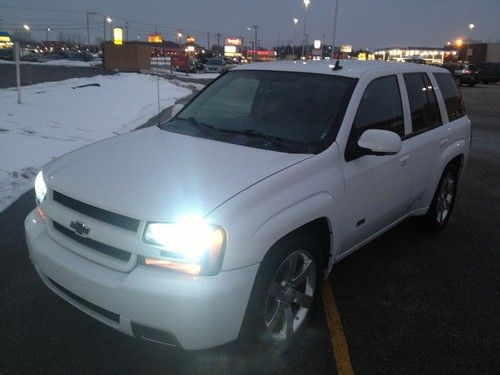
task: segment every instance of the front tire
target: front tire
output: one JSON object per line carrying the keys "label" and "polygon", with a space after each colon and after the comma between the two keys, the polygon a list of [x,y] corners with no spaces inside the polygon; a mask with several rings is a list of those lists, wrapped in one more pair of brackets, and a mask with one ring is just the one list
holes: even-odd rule
{"label": "front tire", "polygon": [[264,347],[279,351],[283,351],[299,338],[318,304],[323,276],[323,266],[321,261],[319,244],[313,237],[306,235],[295,235],[280,241],[271,249],[261,265],[255,281],[246,315],[243,329],[246,337],[252,337],[251,341],[258,340]]}
{"label": "front tire", "polygon": [[426,222],[429,229],[434,232],[442,231],[447,224],[450,218],[454,205],[457,191],[458,175],[458,168],[456,164],[454,164],[446,167],[442,175],[428,212],[425,217]]}

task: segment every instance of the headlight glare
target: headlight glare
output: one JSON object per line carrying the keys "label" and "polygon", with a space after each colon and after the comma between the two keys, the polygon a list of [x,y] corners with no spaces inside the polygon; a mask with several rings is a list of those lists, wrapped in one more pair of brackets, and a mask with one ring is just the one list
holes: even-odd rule
{"label": "headlight glare", "polygon": [[36,176],[34,185],[37,202],[40,203],[44,201],[47,191],[47,187],[45,183],[42,171],[40,171]]}
{"label": "headlight glare", "polygon": [[225,242],[225,231],[221,228],[217,226],[208,224],[201,220],[188,220],[177,223],[149,223],[146,227],[143,237],[144,242],[155,245],[160,246],[168,259],[160,259],[146,258],[145,265],[153,265],[180,271],[189,269],[191,274],[194,269],[199,269],[198,273],[207,274],[217,274],[220,270]]}

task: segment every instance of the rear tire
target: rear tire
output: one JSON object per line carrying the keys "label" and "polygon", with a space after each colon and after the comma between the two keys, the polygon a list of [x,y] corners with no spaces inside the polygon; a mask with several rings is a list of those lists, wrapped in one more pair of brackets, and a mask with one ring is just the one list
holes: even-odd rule
{"label": "rear tire", "polygon": [[462,86],[462,84],[463,84],[461,79],[457,77],[456,76],[455,81],[458,87]]}
{"label": "rear tire", "polygon": [[468,83],[469,88],[470,87],[473,87],[477,84],[473,83]]}
{"label": "rear tire", "polygon": [[247,339],[254,344],[256,340],[266,352],[278,354],[284,351],[300,337],[314,313],[319,301],[324,269],[321,259],[320,246],[316,239],[306,234],[297,234],[284,239],[273,246],[262,262],[255,281],[249,302],[240,337]]}
{"label": "rear tire", "polygon": [[426,223],[429,230],[433,232],[439,232],[446,226],[452,213],[456,197],[458,178],[458,168],[457,164],[451,164],[446,167],[441,177],[429,209],[427,213],[424,217]]}

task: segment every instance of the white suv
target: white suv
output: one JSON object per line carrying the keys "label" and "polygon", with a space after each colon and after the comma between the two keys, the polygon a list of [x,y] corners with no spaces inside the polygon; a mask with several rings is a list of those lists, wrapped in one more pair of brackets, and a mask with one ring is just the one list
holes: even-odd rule
{"label": "white suv", "polygon": [[452,75],[444,69],[423,65],[380,62],[341,61],[335,65],[325,61],[254,64],[237,67],[213,82],[167,123],[105,140],[69,154],[46,165],[35,180],[37,207],[24,221],[31,260],[44,283],[59,296],[96,319],[124,333],[186,349],[202,349],[229,342],[246,333],[273,343],[288,343],[299,335],[320,295],[321,281],[327,276],[333,264],[413,214],[420,215],[430,228],[437,231],[447,224],[455,201],[458,181],[467,159],[471,140],[471,125]]}

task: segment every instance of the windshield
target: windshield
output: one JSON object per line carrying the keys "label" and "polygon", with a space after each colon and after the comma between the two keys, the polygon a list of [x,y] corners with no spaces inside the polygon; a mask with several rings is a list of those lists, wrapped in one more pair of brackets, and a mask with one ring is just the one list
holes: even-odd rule
{"label": "windshield", "polygon": [[208,87],[175,117],[161,127],[166,130],[252,147],[295,153],[318,153],[333,142],[355,83],[355,79],[333,76],[287,72],[263,71],[232,71],[223,76]]}

